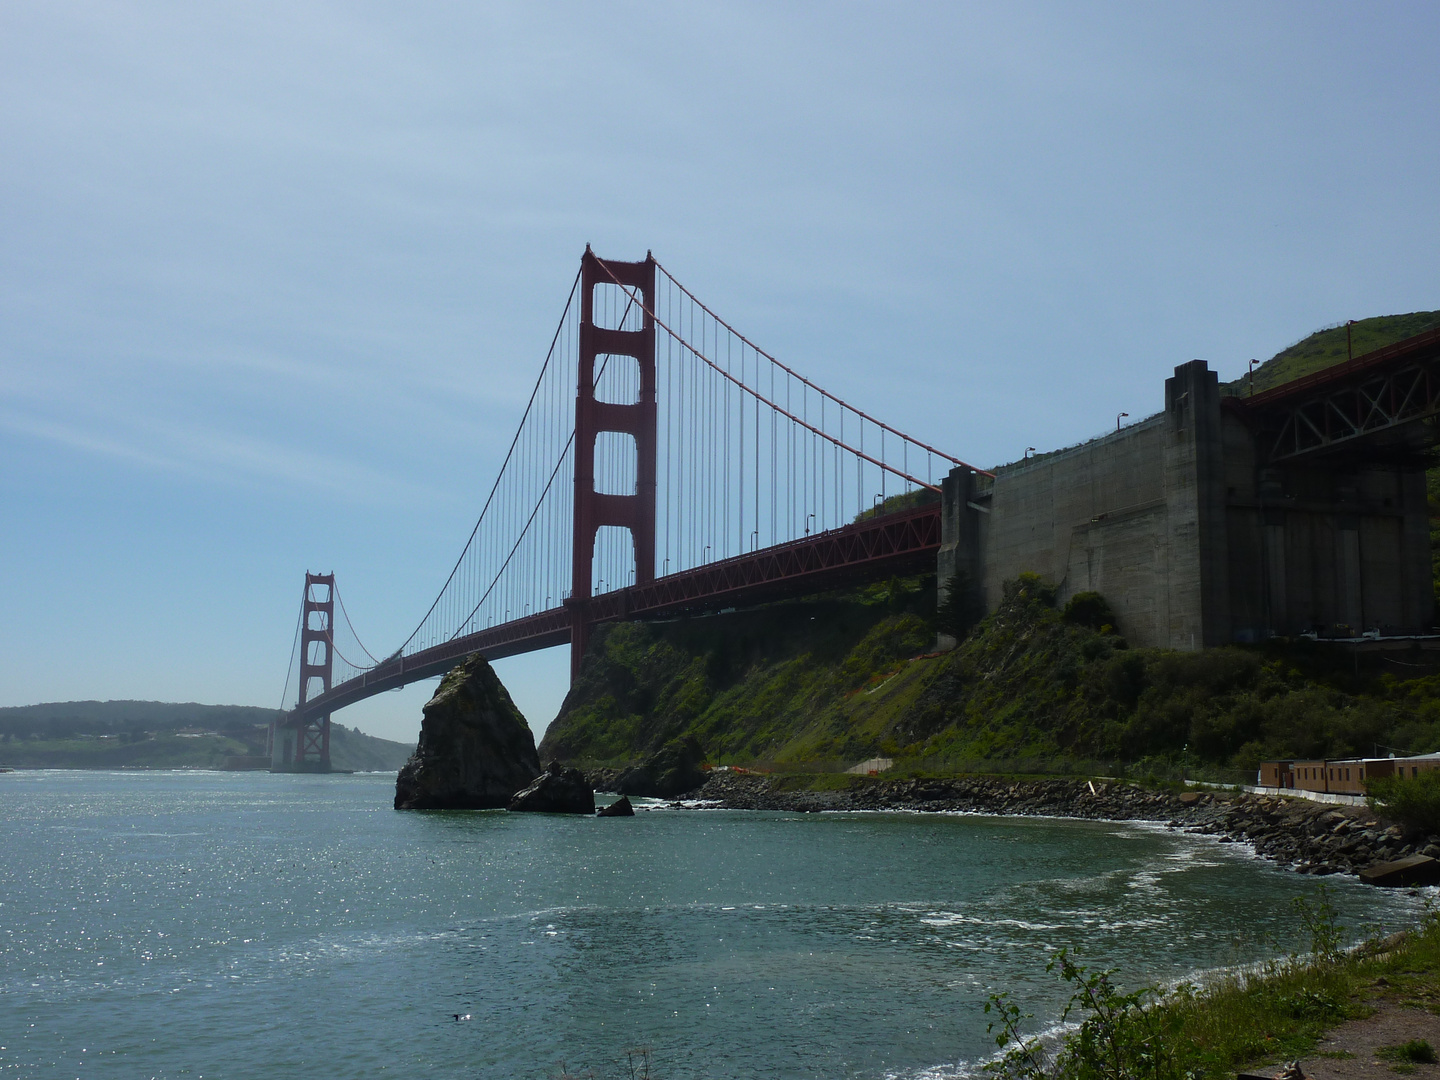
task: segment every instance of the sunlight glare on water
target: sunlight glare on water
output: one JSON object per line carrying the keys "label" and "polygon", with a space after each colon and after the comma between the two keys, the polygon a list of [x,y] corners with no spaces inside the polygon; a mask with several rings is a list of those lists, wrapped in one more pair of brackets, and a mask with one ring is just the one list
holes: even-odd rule
{"label": "sunlight glare on water", "polygon": [[[1043,963],[1067,944],[1139,982],[1256,959],[1296,941],[1290,898],[1313,891],[1314,882],[1254,859],[1242,848],[1151,826],[955,815],[653,811],[615,820],[511,813],[394,813],[392,775],[322,777],[271,774],[19,772],[0,776],[0,1077],[340,1077],[399,1076],[541,1078],[561,1073],[627,1077],[626,1052],[645,1047],[656,1079],[946,1077],[991,1052],[982,1007],[990,992],[1011,989],[1038,1022],[1057,1013],[1062,995]],[[1402,924],[1420,901],[1332,878],[1343,921],[1357,938],[1373,924]]]}

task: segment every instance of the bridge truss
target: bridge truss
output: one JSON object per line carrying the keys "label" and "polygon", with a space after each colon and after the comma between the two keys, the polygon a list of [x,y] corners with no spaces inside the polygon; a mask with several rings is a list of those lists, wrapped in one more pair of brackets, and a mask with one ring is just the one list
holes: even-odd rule
{"label": "bridge truss", "polygon": [[1432,330],[1248,398],[1229,399],[1260,433],[1267,462],[1276,463],[1348,447],[1360,440],[1382,450],[1429,448],[1434,442],[1433,433],[1419,430],[1419,425],[1440,415],[1440,330]]}

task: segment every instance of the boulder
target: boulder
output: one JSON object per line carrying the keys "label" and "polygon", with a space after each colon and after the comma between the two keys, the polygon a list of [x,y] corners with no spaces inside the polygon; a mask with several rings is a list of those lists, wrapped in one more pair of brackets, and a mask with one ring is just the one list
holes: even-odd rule
{"label": "boulder", "polygon": [[1359,879],[1368,884],[1390,887],[1403,887],[1435,884],[1440,883],[1440,861],[1424,855],[1415,855],[1407,858],[1373,865],[1359,872]]}
{"label": "boulder", "polygon": [[694,790],[705,783],[708,775],[701,767],[706,758],[695,736],[686,736],[667,743],[664,747],[636,765],[621,772],[615,781],[615,790],[621,794],[663,798],[672,798]]}
{"label": "boulder", "polygon": [[425,708],[417,749],[397,775],[395,809],[500,809],[540,771],[533,733],[486,660],[476,653],[460,663],[447,674]]}
{"label": "boulder", "polygon": [[628,796],[621,795],[618,799],[607,806],[597,809],[595,814],[599,817],[634,816],[635,812]]}
{"label": "boulder", "polygon": [[591,814],[595,813],[594,793],[580,769],[566,767],[557,762],[551,762],[544,771],[508,802],[508,809],[515,811]]}

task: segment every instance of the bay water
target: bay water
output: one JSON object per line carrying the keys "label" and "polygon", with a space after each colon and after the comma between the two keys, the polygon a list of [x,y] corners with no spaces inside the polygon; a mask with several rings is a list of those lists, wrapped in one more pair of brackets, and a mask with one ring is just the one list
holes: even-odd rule
{"label": "bay water", "polygon": [[[0,1077],[486,1077],[709,1078],[933,1078],[970,1074],[994,1050],[982,1006],[991,992],[1011,990],[1039,1028],[1055,1018],[1065,994],[1043,965],[1056,948],[1079,947],[1089,962],[1118,967],[1129,985],[1265,958],[1302,943],[1292,898],[1313,893],[1316,882],[1255,859],[1245,848],[1147,825],[945,814],[855,813],[799,814],[655,808],[619,820],[485,812],[393,812],[393,775],[315,776],[250,773],[53,771],[0,774]],[[1412,920],[1422,898],[1332,878],[1333,897],[1351,938]]]}

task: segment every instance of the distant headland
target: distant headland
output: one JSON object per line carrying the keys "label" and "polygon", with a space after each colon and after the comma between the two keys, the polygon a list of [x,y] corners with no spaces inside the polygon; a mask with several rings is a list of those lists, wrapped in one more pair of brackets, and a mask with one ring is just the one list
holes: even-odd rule
{"label": "distant headland", "polygon": [[[0,708],[0,765],[20,769],[51,768],[218,769],[256,767],[249,762],[264,756],[268,726],[276,711],[264,707],[124,700],[59,702]],[[397,771],[415,747],[367,735],[334,723],[331,736],[332,765],[338,771]]]}

